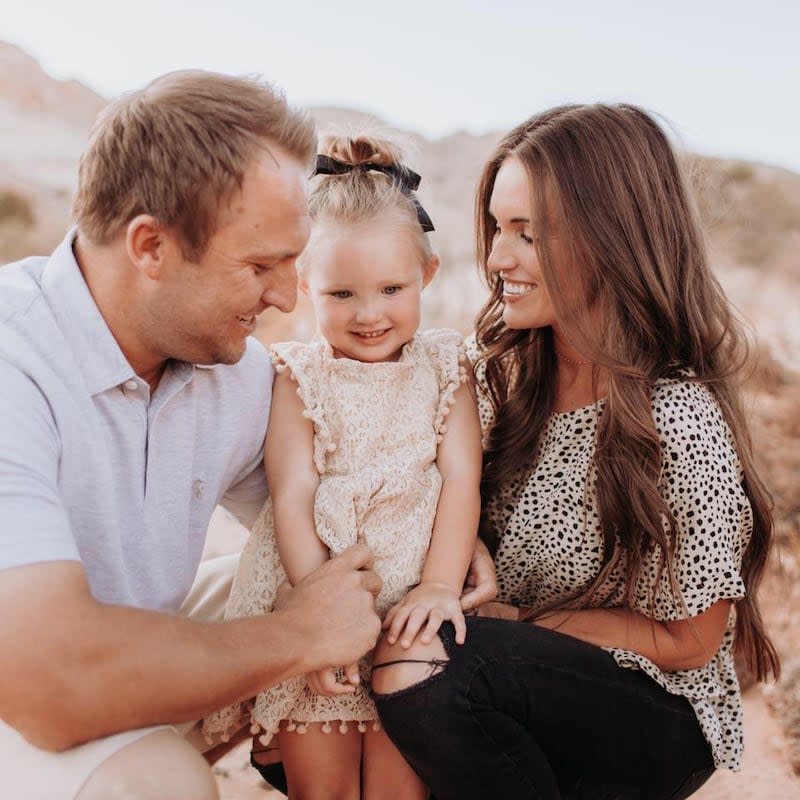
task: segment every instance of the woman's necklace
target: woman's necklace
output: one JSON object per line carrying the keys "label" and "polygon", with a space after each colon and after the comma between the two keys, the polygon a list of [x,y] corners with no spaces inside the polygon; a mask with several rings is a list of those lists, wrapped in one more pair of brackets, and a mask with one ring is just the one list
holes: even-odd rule
{"label": "woman's necklace", "polygon": [[591,361],[587,360],[578,360],[572,359],[566,356],[559,351],[555,350],[557,358],[563,361],[572,365],[579,366],[588,365],[592,363]]}

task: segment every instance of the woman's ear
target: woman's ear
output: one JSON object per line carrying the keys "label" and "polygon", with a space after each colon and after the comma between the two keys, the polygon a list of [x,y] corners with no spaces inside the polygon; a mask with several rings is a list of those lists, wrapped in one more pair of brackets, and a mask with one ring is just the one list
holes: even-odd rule
{"label": "woman's ear", "polygon": [[434,254],[428,262],[423,267],[423,288],[427,286],[432,280],[436,274],[440,266],[441,261],[438,255]]}

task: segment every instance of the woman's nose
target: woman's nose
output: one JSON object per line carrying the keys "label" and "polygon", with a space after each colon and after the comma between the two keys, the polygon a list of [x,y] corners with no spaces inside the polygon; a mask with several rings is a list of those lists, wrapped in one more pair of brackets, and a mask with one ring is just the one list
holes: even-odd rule
{"label": "woman's nose", "polygon": [[512,255],[505,246],[498,236],[493,244],[487,259],[487,268],[491,271],[496,272],[511,269],[514,265],[514,259]]}

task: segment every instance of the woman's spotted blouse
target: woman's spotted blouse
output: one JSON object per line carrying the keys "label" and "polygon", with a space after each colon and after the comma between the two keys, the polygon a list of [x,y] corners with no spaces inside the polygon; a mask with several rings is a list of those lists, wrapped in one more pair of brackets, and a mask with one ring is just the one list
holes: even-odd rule
{"label": "woman's spotted blouse", "polygon": [[[660,622],[698,615],[720,599],[740,599],[746,590],[740,576],[741,559],[752,529],[752,511],[742,486],[741,468],[730,431],[714,398],[704,386],[685,380],[662,380],[652,390],[652,412],[663,450],[660,489],[677,523],[678,540],[672,568],[683,599],[674,597],[665,569],[659,578],[656,551],[643,566],[634,608]],[[597,421],[604,403],[550,416],[542,437],[536,465],[521,471],[487,507],[488,518],[501,539],[496,558],[501,601],[538,608],[573,595],[598,575],[602,541],[595,490],[596,474],[592,462]],[[711,746],[717,767],[739,768],[743,745],[741,696],[732,658],[734,615],[732,611],[721,648],[707,664],[698,668],[664,673],[651,660],[630,651],[606,647],[622,668],[641,669],[669,692],[687,697]],[[615,606],[621,602],[623,585],[621,570],[615,570],[587,605]],[[489,429],[493,412],[478,372],[479,405],[484,433]],[[471,357],[478,355],[471,341]]]}

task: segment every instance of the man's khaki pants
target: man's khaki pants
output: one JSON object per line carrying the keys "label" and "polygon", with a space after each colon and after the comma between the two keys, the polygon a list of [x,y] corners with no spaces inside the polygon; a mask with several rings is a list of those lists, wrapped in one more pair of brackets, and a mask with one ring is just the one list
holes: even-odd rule
{"label": "man's khaki pants", "polygon": [[[123,732],[58,753],[42,751],[30,744],[12,728],[0,720],[0,797],[16,800],[73,800],[96,770],[110,757],[148,735],[160,731],[176,732],[201,751],[208,748],[199,732],[197,723],[183,723],[173,726],[163,725]],[[181,615],[202,621],[217,621],[222,619],[232,582],[238,563],[238,555],[228,555],[206,561],[201,564],[195,583],[180,610]],[[106,797],[117,796],[110,788]],[[198,763],[202,768],[205,762],[198,758]],[[143,774],[147,769],[147,764],[142,764]]]}

